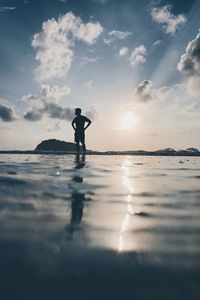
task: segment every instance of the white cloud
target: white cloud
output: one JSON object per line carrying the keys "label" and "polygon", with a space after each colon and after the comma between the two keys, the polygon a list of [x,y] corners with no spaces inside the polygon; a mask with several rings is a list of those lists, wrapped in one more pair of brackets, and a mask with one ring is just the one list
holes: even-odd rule
{"label": "white cloud", "polygon": [[102,26],[98,22],[94,23],[93,22],[83,23],[81,19],[77,17],[71,12],[59,17],[58,20],[50,19],[44,22],[43,23],[41,32],[34,35],[32,41],[32,45],[36,50],[36,58],[40,64],[36,71],[36,78],[43,81],[48,80],[55,77],[59,78],[65,76],[70,69],[73,59],[73,48],[76,40],[80,40],[90,45],[94,44],[96,40],[102,32],[103,30]]}
{"label": "white cloud", "polygon": [[133,65],[143,63],[141,64],[145,63],[146,59],[145,57],[147,53],[146,47],[144,45],[140,45],[139,47],[134,48],[131,54],[130,59],[131,64]]}
{"label": "white cloud", "polygon": [[90,57],[84,56],[86,57],[83,57],[81,61],[81,65],[86,65],[90,63],[97,63],[100,59],[101,61],[102,57]]}
{"label": "white cloud", "polygon": [[115,37],[119,39],[124,39],[131,35],[132,35],[132,33],[128,31],[124,31],[115,30],[108,32],[108,35],[112,37]]}
{"label": "white cloud", "polygon": [[188,89],[190,93],[194,94],[199,93],[200,89],[200,32],[199,32],[196,37],[195,39],[191,40],[188,44],[186,51],[181,57],[180,61],[177,66],[177,68],[180,72],[184,74],[188,80]]}
{"label": "white cloud", "polygon": [[106,44],[110,45],[113,41],[117,39],[122,40],[123,40],[130,36],[131,34],[132,36],[132,33],[128,31],[113,30],[109,32],[108,32],[106,37],[104,39],[105,44]]}
{"label": "white cloud", "polygon": [[119,51],[118,57],[119,55],[119,57],[123,57],[127,55],[128,55],[129,49],[126,47],[122,47]]}
{"label": "white cloud", "polygon": [[91,89],[92,87],[92,82],[93,84],[92,80],[85,82],[84,84],[86,88]]}
{"label": "white cloud", "polygon": [[184,25],[187,21],[187,20],[186,16],[182,14],[176,15],[175,15],[170,11],[172,6],[166,5],[165,6],[159,7],[158,8],[154,7],[151,12],[152,19],[156,22],[163,25],[162,28],[163,26],[164,31],[168,34],[174,35],[180,27]]}
{"label": "white cloud", "polygon": [[156,47],[157,47],[163,42],[160,40],[156,40],[152,45]]}
{"label": "white cloud", "polygon": [[139,102],[146,103],[150,101],[157,100],[161,100],[165,99],[165,98],[170,91],[171,90],[169,87],[165,86],[158,88],[154,88],[153,83],[152,81],[148,80],[143,80],[134,90],[132,94],[133,100]]}
{"label": "white cloud", "polygon": [[0,7],[0,12],[7,12],[12,11],[16,9],[16,7],[12,6],[14,7],[10,7],[2,6],[4,7]]}
{"label": "white cloud", "polygon": [[40,93],[37,95],[29,94],[23,97],[23,100],[28,102],[32,101],[33,104],[37,106],[41,106],[38,104],[51,102],[58,103],[60,99],[64,96],[68,96],[70,93],[70,89],[66,86],[58,87],[60,86],[55,85],[51,87],[51,86],[46,84],[42,84]]}
{"label": "white cloud", "polygon": [[200,114],[200,105],[197,103],[195,102],[185,107],[184,110],[185,113]]}

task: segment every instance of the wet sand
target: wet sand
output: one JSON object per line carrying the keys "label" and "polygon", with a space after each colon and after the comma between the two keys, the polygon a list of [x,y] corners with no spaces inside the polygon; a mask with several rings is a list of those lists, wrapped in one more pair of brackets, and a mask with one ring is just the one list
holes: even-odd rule
{"label": "wet sand", "polygon": [[74,156],[16,155],[2,155],[0,157],[0,246],[1,252],[0,259],[1,271],[2,299],[135,299],[200,299],[199,279],[200,275],[200,157],[172,157],[98,156],[87,156],[85,162],[76,162]]}

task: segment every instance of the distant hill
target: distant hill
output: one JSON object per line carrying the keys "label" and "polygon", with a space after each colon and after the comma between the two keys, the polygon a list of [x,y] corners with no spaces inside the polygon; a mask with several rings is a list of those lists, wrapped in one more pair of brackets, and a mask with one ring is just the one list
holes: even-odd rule
{"label": "distant hill", "polygon": [[50,140],[45,140],[40,143],[40,145],[39,143],[35,149],[35,151],[51,151],[55,152],[59,151],[64,152],[75,152],[76,150],[76,144],[74,143],[62,141],[55,139],[48,139]]}

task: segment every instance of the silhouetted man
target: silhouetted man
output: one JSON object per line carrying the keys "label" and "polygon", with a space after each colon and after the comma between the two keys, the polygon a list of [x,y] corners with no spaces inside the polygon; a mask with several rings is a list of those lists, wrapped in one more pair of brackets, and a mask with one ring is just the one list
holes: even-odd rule
{"label": "silhouetted man", "polygon": [[[75,114],[76,116],[72,122],[72,126],[75,131],[75,140],[77,148],[77,155],[79,158],[79,145],[81,142],[83,150],[83,155],[85,156],[86,149],[85,142],[85,130],[90,126],[91,122],[91,120],[86,117],[82,115],[81,114],[81,110],[80,108],[76,108],[75,110]],[[87,122],[87,126],[86,124]]]}

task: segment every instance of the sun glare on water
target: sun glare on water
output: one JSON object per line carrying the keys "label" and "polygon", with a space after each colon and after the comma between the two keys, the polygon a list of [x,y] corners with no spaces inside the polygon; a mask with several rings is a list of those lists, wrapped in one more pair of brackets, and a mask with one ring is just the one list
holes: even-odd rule
{"label": "sun glare on water", "polygon": [[136,125],[140,123],[140,118],[136,116],[133,112],[129,112],[127,113],[126,113],[121,117],[120,122],[120,128],[124,130],[130,130],[136,126]]}

